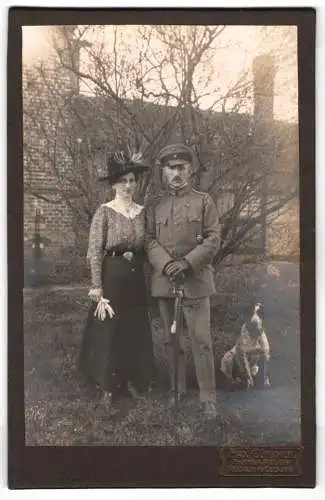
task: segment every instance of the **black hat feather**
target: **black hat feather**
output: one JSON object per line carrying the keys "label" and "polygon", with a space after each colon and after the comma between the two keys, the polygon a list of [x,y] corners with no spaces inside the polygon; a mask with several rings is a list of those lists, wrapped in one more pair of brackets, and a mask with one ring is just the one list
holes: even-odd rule
{"label": "black hat feather", "polygon": [[136,174],[140,174],[148,170],[149,166],[144,162],[141,152],[134,153],[129,149],[127,150],[120,150],[113,153],[107,154],[106,163],[106,170],[97,178],[101,181],[109,181],[111,185],[118,181],[119,178],[124,175],[132,172]]}

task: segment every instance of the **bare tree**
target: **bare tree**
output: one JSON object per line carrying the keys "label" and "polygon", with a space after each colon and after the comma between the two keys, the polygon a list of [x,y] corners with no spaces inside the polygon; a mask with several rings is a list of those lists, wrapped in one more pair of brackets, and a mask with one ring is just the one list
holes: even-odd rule
{"label": "bare tree", "polygon": [[[143,152],[151,166],[151,173],[144,179],[139,192],[139,199],[143,200],[160,189],[160,174],[155,162],[158,151],[169,141],[181,140],[193,147],[197,160],[194,182],[198,187],[209,191],[218,205],[223,224],[222,245],[215,263],[245,247],[266,217],[270,223],[286,204],[298,194],[295,179],[284,190],[279,186],[277,194],[269,197],[262,212],[260,203],[261,191],[267,177],[274,174],[272,164],[263,160],[254,149],[254,123],[251,116],[241,113],[252,93],[252,81],[247,70],[239,72],[237,80],[226,90],[219,88],[216,67],[212,62],[222,41],[226,26],[139,26],[130,30],[130,37],[123,27],[111,27],[108,39],[104,28],[95,26],[64,26],[56,28],[52,41],[56,57],[55,71],[62,76],[54,81],[49,70],[40,65],[24,75],[24,128],[25,186],[36,196],[44,196],[44,189],[35,190],[35,183],[32,177],[36,149],[44,162],[37,168],[47,168],[60,196],[69,206],[73,214],[76,233],[86,231],[99,197],[95,169],[99,155],[104,163],[106,151],[126,144]],[[210,107],[202,111],[202,100],[208,93],[212,98]],[[222,208],[219,202],[225,196],[230,200],[226,208]],[[82,85],[83,94],[78,94]]]}

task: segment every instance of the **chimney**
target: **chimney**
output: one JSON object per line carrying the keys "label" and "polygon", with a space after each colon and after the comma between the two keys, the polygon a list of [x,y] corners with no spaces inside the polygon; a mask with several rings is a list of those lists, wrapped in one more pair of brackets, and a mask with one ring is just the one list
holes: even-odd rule
{"label": "chimney", "polygon": [[[260,125],[264,129],[263,125],[270,124],[273,120],[274,94],[274,88],[275,66],[273,57],[268,54],[264,54],[255,58],[253,62],[254,88],[254,117],[258,134],[263,136],[263,130],[258,129]],[[263,137],[264,141],[265,137]]]}
{"label": "chimney", "polygon": [[273,58],[268,53],[255,58],[253,62],[254,88],[254,117],[255,127],[254,142],[255,158],[257,171],[266,173],[265,174],[261,184],[260,196],[261,222],[261,231],[260,235],[261,239],[261,250],[264,256],[268,253],[267,234],[267,221],[266,210],[268,198],[268,174],[274,169],[274,122],[273,117],[274,95],[274,88],[275,66]]}
{"label": "chimney", "polygon": [[72,25],[70,26],[62,26],[54,28],[56,42],[56,47],[60,54],[63,64],[67,66],[67,67],[60,68],[60,62],[59,67],[63,79],[66,81],[67,87],[67,92],[72,93],[76,95],[79,94],[79,77],[77,73],[80,68],[80,50],[82,46],[82,42],[77,38],[75,38],[75,31],[77,26]]}

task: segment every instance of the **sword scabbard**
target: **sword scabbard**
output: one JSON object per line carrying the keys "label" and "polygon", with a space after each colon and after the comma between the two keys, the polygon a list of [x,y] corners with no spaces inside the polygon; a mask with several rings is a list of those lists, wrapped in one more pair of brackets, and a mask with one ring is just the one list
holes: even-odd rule
{"label": "sword scabbard", "polygon": [[171,328],[171,332],[173,340],[174,362],[174,385],[175,405],[178,406],[178,367],[179,345],[179,340],[181,332],[182,325],[181,319],[182,309],[183,289],[179,286],[174,288],[173,293],[175,297],[174,309],[174,313],[173,320]]}

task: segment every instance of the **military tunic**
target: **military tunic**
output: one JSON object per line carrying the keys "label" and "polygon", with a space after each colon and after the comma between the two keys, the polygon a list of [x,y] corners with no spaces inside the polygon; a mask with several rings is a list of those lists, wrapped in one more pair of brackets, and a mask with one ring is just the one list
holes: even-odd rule
{"label": "military tunic", "polygon": [[[174,384],[174,367],[172,343],[170,332],[173,316],[172,283],[164,273],[164,268],[169,261],[176,259],[186,259],[190,267],[185,273],[183,311],[191,343],[195,364],[197,378],[200,390],[200,402],[214,402],[216,397],[213,348],[210,330],[210,296],[216,292],[215,287],[213,269],[211,263],[218,250],[220,242],[220,228],[217,211],[212,199],[208,194],[197,191],[188,184],[182,189],[175,191],[168,189],[149,203],[146,212],[146,227],[145,246],[153,269],[151,277],[151,292],[153,296],[158,298],[160,313],[164,329],[171,388]],[[180,394],[186,391],[186,374],[184,345],[184,339],[181,335],[178,363],[178,386]]]}
{"label": "military tunic", "polygon": [[154,297],[171,297],[172,287],[168,277],[163,274],[164,267],[170,260],[175,259],[185,258],[190,266],[190,271],[184,284],[184,296],[190,298],[200,298],[209,296],[215,293],[215,287],[213,269],[211,263],[219,248],[220,240],[220,226],[216,208],[209,194],[200,192],[188,185],[180,191],[167,190],[149,203],[146,212],[146,246],[149,260],[153,268],[151,283],[151,292]]}

